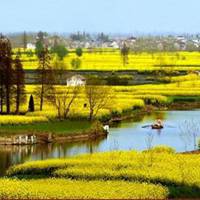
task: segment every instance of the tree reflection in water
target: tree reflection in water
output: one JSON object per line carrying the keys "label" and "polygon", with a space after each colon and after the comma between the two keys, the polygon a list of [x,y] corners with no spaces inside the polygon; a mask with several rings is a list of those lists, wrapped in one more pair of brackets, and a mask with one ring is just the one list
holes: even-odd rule
{"label": "tree reflection in water", "polygon": [[10,145],[1,145],[0,148],[0,176],[4,175],[6,170],[11,166],[17,164],[23,163],[27,161],[34,160],[43,160],[51,158],[62,158],[80,154],[85,153],[91,153],[96,152],[99,145],[104,139],[100,138],[102,139],[91,140],[93,141],[63,143],[57,144],[51,143],[47,144],[27,145],[20,146]]}

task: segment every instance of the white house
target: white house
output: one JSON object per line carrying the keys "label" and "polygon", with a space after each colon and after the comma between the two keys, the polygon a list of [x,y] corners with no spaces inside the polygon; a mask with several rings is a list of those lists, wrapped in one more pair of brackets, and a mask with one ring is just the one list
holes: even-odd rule
{"label": "white house", "polygon": [[27,45],[27,49],[32,49],[33,51],[36,47],[35,44],[29,43]]}
{"label": "white house", "polygon": [[196,48],[200,47],[200,40],[196,39],[197,40],[192,40],[192,41],[195,46],[196,47],[198,47]]}
{"label": "white house", "polygon": [[186,38],[183,36],[177,36],[176,38],[177,40],[185,43],[186,42],[187,42]]}
{"label": "white house", "polygon": [[119,46],[117,42],[115,41],[113,41],[110,45],[110,47],[117,49],[119,48]]}
{"label": "white house", "polygon": [[86,78],[80,75],[75,75],[67,79],[66,84],[67,82],[67,86],[82,86],[86,85]]}
{"label": "white house", "polygon": [[90,48],[91,47],[91,43],[89,42],[85,42],[84,47],[85,48]]}

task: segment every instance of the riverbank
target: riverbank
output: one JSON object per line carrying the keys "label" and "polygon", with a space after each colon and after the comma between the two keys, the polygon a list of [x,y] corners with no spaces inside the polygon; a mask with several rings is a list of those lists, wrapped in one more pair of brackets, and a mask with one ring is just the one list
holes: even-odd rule
{"label": "riverbank", "polygon": [[38,144],[56,142],[68,142],[83,141],[90,140],[96,138],[106,137],[107,133],[103,129],[103,125],[108,125],[112,126],[117,123],[127,120],[131,119],[132,120],[138,121],[142,120],[145,115],[153,113],[157,111],[183,110],[189,110],[193,109],[200,108],[200,102],[182,102],[178,103],[172,103],[168,105],[162,105],[158,106],[152,105],[146,105],[144,108],[131,110],[131,109],[121,113],[115,113],[108,116],[108,120],[102,120],[100,125],[98,125],[98,129],[94,132],[92,129],[92,124],[86,120],[84,121],[75,120],[59,121],[55,120],[46,122],[29,124],[15,125],[2,125],[0,129],[0,145],[11,145]]}
{"label": "riverbank", "polygon": [[147,105],[143,108],[134,110],[127,112],[121,114],[121,116],[113,117],[104,123],[107,123],[112,126],[113,123],[117,123],[121,122],[125,120],[134,119],[140,119],[147,114],[149,114],[153,113],[157,111],[163,111],[184,110],[190,110],[199,109],[200,107],[200,102],[175,102],[177,103],[172,103],[170,104],[157,106],[153,105]]}
{"label": "riverbank", "polygon": [[90,131],[91,132],[87,132],[80,134],[70,134],[66,136],[61,136],[45,133],[35,133],[23,134],[7,137],[0,137],[0,145],[29,145],[38,144],[57,143],[76,142],[92,140],[98,138],[103,137],[107,137],[108,133],[109,132],[103,131],[99,131],[98,133]]}
{"label": "riverbank", "polygon": [[200,154],[200,149],[196,150],[190,151],[188,151],[181,153],[184,154]]}
{"label": "riverbank", "polygon": [[[53,143],[69,142],[80,141],[90,140],[101,137],[107,137],[108,132],[104,131],[103,126],[98,122],[92,122],[94,123],[86,122],[64,121],[60,122],[60,121],[51,122],[45,123],[24,125],[6,126],[1,126],[0,141],[0,145],[30,145],[34,144]],[[51,128],[53,124],[54,128]]]}
{"label": "riverbank", "polygon": [[188,102],[184,101],[186,102],[177,103],[173,103],[169,105],[168,110],[176,110],[174,109],[179,110],[188,110],[199,109],[200,107],[200,102]]}
{"label": "riverbank", "polygon": [[[23,120],[21,123],[17,124],[8,124],[10,123],[5,124],[1,124],[0,129],[0,136],[9,135],[15,135],[23,133],[38,133],[50,133],[58,135],[65,135],[73,133],[82,133],[83,131],[87,131],[91,128],[92,124],[92,123],[86,120],[59,120],[56,119],[52,120],[48,120],[44,122],[38,122],[34,123],[28,122],[23,123]],[[19,116],[12,115],[13,120]]]}

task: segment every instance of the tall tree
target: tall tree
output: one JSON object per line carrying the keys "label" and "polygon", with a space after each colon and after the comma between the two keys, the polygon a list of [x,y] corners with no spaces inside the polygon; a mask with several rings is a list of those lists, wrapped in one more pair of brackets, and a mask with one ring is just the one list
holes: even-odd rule
{"label": "tall tree", "polygon": [[3,46],[3,37],[4,36],[0,35],[0,110],[1,114],[3,111],[4,97],[5,93],[4,80],[4,70],[3,59],[5,55],[4,56],[4,51],[2,50],[6,47]]}
{"label": "tall tree", "polygon": [[[3,111],[3,107],[5,94],[4,79],[4,71],[2,63],[0,62],[0,110],[1,114]],[[0,57],[0,61],[1,61],[1,55]]]}
{"label": "tall tree", "polygon": [[129,48],[125,42],[124,42],[122,47],[121,50],[121,54],[123,62],[124,67],[127,63],[128,65],[128,58],[129,52]]}
{"label": "tall tree", "polygon": [[25,31],[24,30],[23,37],[23,44],[24,52],[27,48],[27,35]]}
{"label": "tall tree", "polygon": [[41,52],[39,56],[39,66],[37,70],[37,80],[40,85],[36,90],[36,93],[40,100],[40,111],[44,110],[43,109],[44,99],[50,97],[53,92],[54,88],[54,75],[53,70],[50,64],[51,58],[50,54],[47,47],[45,47]]}
{"label": "tall tree", "polygon": [[45,37],[47,36],[47,33],[40,31],[39,31],[37,35],[37,38],[35,38],[39,41],[40,41],[44,44]]}
{"label": "tall tree", "polygon": [[36,54],[38,57],[38,58],[42,55],[40,55],[44,49],[46,45],[45,42],[45,38],[47,37],[47,33],[40,31],[39,31],[36,38],[36,49],[35,50]]}
{"label": "tall tree", "polygon": [[38,40],[36,43],[36,47],[35,52],[38,58],[40,57],[43,50],[44,50],[44,46],[42,42],[43,41]]}
{"label": "tall tree", "polygon": [[25,95],[25,72],[24,72],[22,64],[19,58],[17,56],[14,62],[15,62],[15,69],[14,67],[15,73],[15,78],[16,94],[16,111],[15,111],[18,115],[19,111],[20,105],[23,101],[24,102],[26,96]]}
{"label": "tall tree", "polygon": [[12,51],[11,44],[8,38],[5,37],[1,35],[0,38],[0,70],[1,74],[0,76],[1,88],[0,86],[1,92],[1,111],[2,113],[3,104],[3,100],[5,97],[6,111],[8,115],[10,113],[11,97],[14,85],[13,77],[14,75],[12,55]]}

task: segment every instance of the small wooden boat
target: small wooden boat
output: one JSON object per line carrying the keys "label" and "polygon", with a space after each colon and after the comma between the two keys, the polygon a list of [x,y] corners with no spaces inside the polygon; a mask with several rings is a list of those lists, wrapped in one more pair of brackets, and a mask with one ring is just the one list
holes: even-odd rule
{"label": "small wooden boat", "polygon": [[155,129],[163,129],[165,127],[162,125],[154,124],[150,126],[152,127],[150,128]]}

